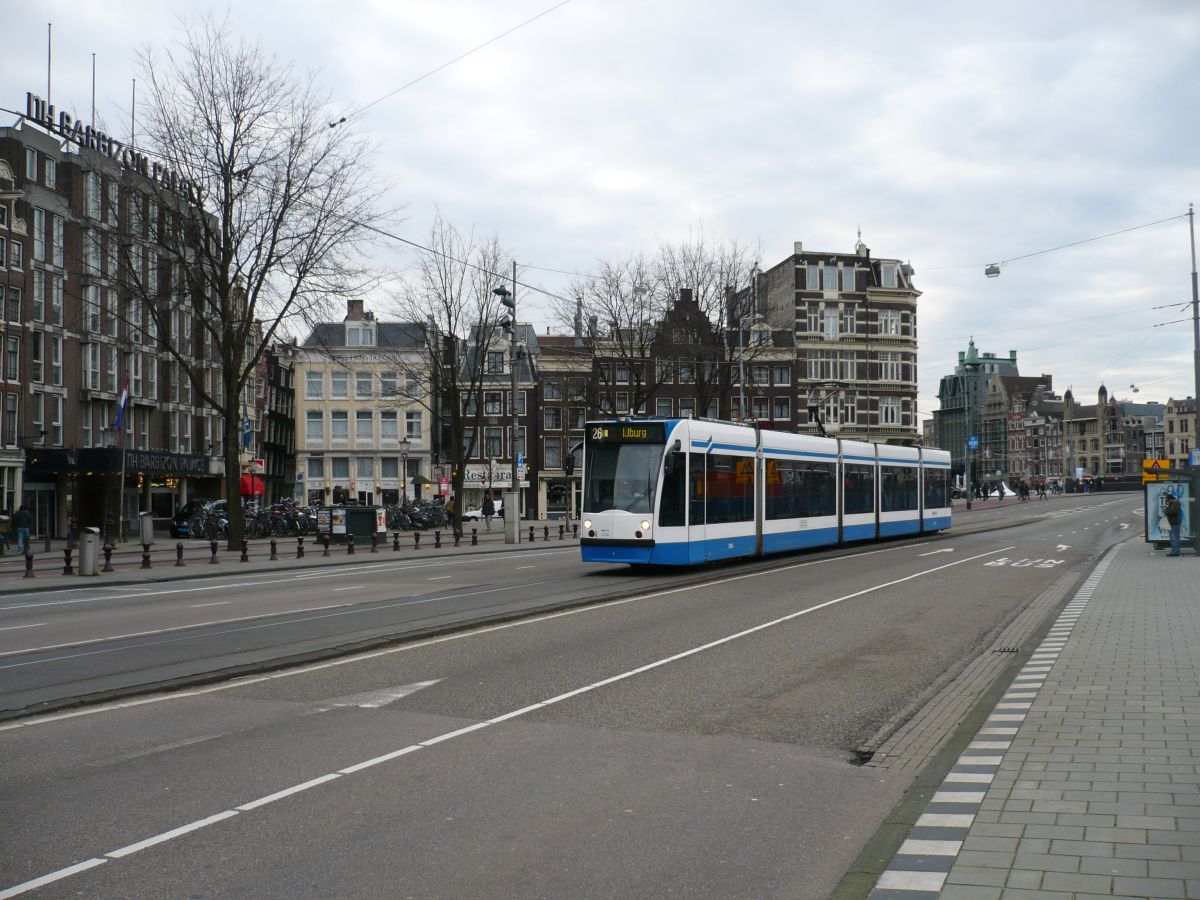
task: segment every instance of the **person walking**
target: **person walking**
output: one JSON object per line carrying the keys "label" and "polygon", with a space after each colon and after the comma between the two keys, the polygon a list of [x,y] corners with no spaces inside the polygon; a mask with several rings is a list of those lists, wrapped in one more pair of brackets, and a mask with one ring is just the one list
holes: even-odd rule
{"label": "person walking", "polygon": [[1178,499],[1173,493],[1166,493],[1162,504],[1162,514],[1168,520],[1171,549],[1167,556],[1177,557],[1181,556],[1180,539],[1182,508]]}
{"label": "person walking", "polygon": [[485,523],[486,530],[490,531],[491,520],[495,515],[496,510],[494,501],[491,492],[489,491],[485,493],[485,498],[482,507],[482,513]]}
{"label": "person walking", "polygon": [[32,525],[32,516],[26,507],[22,505],[13,518],[13,526],[16,532],[18,548],[19,553],[24,554],[29,541],[30,532]]}

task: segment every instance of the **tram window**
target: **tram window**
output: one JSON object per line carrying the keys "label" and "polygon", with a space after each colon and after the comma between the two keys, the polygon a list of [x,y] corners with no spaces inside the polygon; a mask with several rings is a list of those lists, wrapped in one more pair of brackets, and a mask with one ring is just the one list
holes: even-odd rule
{"label": "tram window", "polygon": [[917,471],[915,467],[893,466],[881,466],[881,500],[880,507],[882,512],[906,511],[918,509]]}
{"label": "tram window", "polygon": [[663,526],[685,526],[686,497],[687,491],[686,455],[681,452],[672,452],[665,455],[663,480],[660,495],[660,507],[658,525]]}
{"label": "tram window", "polygon": [[833,464],[785,460],[769,460],[767,464],[767,492],[766,515],[767,520],[828,516],[836,515],[836,496]]}
{"label": "tram window", "polygon": [[844,468],[844,489],[843,508],[845,514],[856,514],[873,513],[875,508],[874,493],[874,468],[870,466],[846,464]]}
{"label": "tram window", "polygon": [[949,474],[946,470],[925,468],[923,472],[925,487],[924,493],[926,509],[940,509],[950,506],[949,495]]}
{"label": "tram window", "polygon": [[705,469],[706,463],[704,454],[692,453],[689,457],[690,466],[689,483],[689,524],[695,526],[705,524]]}
{"label": "tram window", "polygon": [[706,480],[706,520],[708,524],[729,522],[752,521],[754,517],[754,458],[714,454],[707,457]]}

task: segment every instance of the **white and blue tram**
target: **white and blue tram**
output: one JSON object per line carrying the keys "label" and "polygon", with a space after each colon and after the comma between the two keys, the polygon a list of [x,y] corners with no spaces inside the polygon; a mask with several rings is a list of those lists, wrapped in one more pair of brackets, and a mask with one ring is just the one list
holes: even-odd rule
{"label": "white and blue tram", "polygon": [[950,528],[950,454],[944,450],[886,445],[772,431],[715,420],[630,418],[587,423],[585,436],[581,552],[583,561],[662,565],[686,565],[888,537],[938,532]]}

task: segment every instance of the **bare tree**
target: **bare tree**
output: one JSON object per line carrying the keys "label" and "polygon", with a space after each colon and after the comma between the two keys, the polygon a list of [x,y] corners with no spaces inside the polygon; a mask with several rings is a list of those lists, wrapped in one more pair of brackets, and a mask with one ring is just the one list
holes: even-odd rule
{"label": "bare tree", "polygon": [[264,353],[288,322],[303,323],[318,319],[328,300],[364,290],[372,281],[358,260],[384,217],[378,206],[383,187],[367,166],[370,148],[350,123],[331,126],[327,100],[312,76],[299,76],[255,44],[236,36],[225,22],[210,19],[182,24],[178,39],[159,54],[147,47],[140,58],[149,96],[141,124],[155,162],[131,187],[129,226],[122,255],[133,326],[141,327],[143,309],[151,335],[170,356],[172,373],[222,416],[230,547],[237,547],[242,537],[240,470],[242,392]]}
{"label": "bare tree", "polygon": [[463,486],[466,464],[481,441],[485,420],[484,387],[500,378],[488,368],[487,349],[506,335],[500,323],[506,312],[493,290],[505,281],[501,273],[508,255],[496,238],[477,239],[473,232],[465,235],[439,216],[431,228],[428,252],[421,257],[415,275],[392,304],[392,313],[402,320],[425,323],[428,357],[419,364],[410,359],[397,359],[396,364],[404,376],[398,383],[399,401],[418,402],[430,412],[437,449],[451,465],[453,497],[457,498],[452,526],[456,533],[461,532]]}

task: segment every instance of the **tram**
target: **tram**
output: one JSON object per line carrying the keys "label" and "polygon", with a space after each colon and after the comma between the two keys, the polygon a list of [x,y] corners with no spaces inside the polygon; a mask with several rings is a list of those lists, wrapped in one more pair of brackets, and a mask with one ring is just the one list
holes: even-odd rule
{"label": "tram", "polygon": [[583,561],[676,566],[794,551],[805,548],[943,531],[951,527],[950,454],[945,450],[887,445],[787,433],[710,419],[626,418],[588,422],[585,431],[581,552]]}

